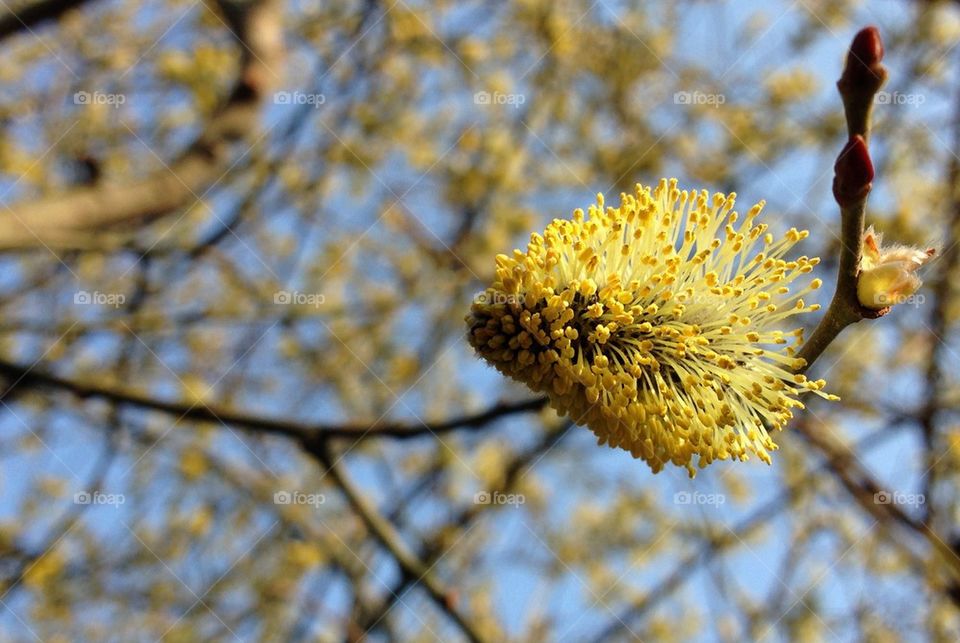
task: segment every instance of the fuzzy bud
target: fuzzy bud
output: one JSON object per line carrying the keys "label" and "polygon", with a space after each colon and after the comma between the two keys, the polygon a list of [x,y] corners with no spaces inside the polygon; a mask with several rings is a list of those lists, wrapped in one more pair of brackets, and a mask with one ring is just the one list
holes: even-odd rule
{"label": "fuzzy bud", "polygon": [[923,284],[915,272],[928,262],[937,253],[934,248],[922,249],[898,245],[884,248],[881,244],[882,240],[881,235],[875,232],[871,226],[864,233],[860,272],[857,287],[858,300],[864,307],[877,310],[907,301]]}

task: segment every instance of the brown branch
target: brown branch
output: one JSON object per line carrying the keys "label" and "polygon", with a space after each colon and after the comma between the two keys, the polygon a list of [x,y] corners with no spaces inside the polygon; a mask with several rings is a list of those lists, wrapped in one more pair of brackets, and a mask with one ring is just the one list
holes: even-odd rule
{"label": "brown branch", "polygon": [[94,398],[137,408],[165,413],[181,419],[230,425],[258,433],[283,436],[313,445],[331,438],[346,438],[354,441],[383,437],[405,439],[428,435],[440,434],[463,428],[479,428],[496,419],[514,414],[540,411],[546,404],[546,398],[536,398],[515,402],[499,402],[484,411],[462,415],[436,422],[414,422],[408,423],[384,421],[369,423],[339,424],[314,424],[285,419],[252,415],[220,408],[201,402],[194,403],[162,401],[143,394],[106,385],[80,381],[49,374],[28,366],[0,360],[0,374],[11,381],[0,395],[0,400],[5,400],[20,389],[27,388],[51,389],[66,392],[82,399]]}
{"label": "brown branch", "polygon": [[927,499],[925,521],[930,523],[934,518],[934,505],[931,501],[937,474],[937,464],[943,455],[935,451],[936,425],[937,413],[945,402],[941,401],[942,361],[944,350],[947,346],[945,339],[948,329],[948,312],[955,275],[960,262],[960,245],[956,240],[960,239],[960,160],[957,156],[960,152],[960,93],[957,93],[953,117],[953,149],[950,155],[947,173],[945,178],[950,212],[948,222],[945,248],[943,252],[936,281],[929,287],[933,297],[928,330],[932,340],[925,376],[926,386],[923,405],[918,418],[925,447],[927,468],[924,478],[923,491]]}
{"label": "brown branch", "polygon": [[21,3],[5,4],[3,9],[0,13],[0,40],[24,30],[30,30],[44,22],[58,19],[69,10],[80,7],[90,0],[43,0]]}
{"label": "brown branch", "polygon": [[[797,355],[806,361],[800,372],[808,369],[844,328],[863,319],[877,318],[887,313],[889,309],[872,310],[861,306],[857,293],[866,201],[872,186],[873,170],[867,148],[873,100],[886,78],[886,71],[881,63],[883,48],[878,31],[872,26],[858,32],[850,48],[843,74],[837,84],[842,98],[850,139],[835,164],[834,195],[841,209],[841,245],[837,287],[829,307],[814,332]],[[879,503],[875,495],[884,490],[857,459],[854,451],[831,435],[809,423],[800,423],[796,429],[827,457],[831,470],[858,504],[878,520],[898,524],[926,540],[946,570],[956,579],[960,579],[960,557],[925,521],[912,518],[894,503]]]}
{"label": "brown branch", "polygon": [[58,249],[85,249],[104,245],[104,238],[99,230],[121,224],[132,224],[162,216],[194,202],[212,184],[221,178],[229,163],[229,143],[250,139],[255,130],[260,105],[276,83],[283,59],[282,18],[275,0],[263,0],[244,6],[241,12],[225,0],[218,4],[233,29],[241,51],[241,71],[228,99],[212,118],[204,132],[176,159],[167,166],[141,179],[121,183],[103,180],[95,185],[81,186],[61,194],[14,205],[0,213],[0,251],[24,250],[45,246]]}
{"label": "brown branch", "polygon": [[876,495],[883,491],[890,492],[880,486],[860,463],[853,450],[825,431],[808,423],[804,423],[797,429],[803,435],[827,457],[832,471],[857,503],[866,511],[882,522],[893,522],[922,537],[930,546],[942,565],[938,567],[948,573],[955,582],[960,582],[960,557],[943,538],[938,535],[928,524],[907,514],[894,502],[879,502]]}
{"label": "brown branch", "polygon": [[857,296],[857,284],[862,246],[866,201],[872,186],[873,170],[867,147],[873,100],[886,78],[886,71],[881,63],[883,48],[879,33],[875,27],[868,27],[860,31],[851,44],[843,72],[837,84],[843,103],[848,128],[849,140],[837,159],[833,189],[834,195],[841,209],[841,246],[836,290],[829,306],[818,325],[797,355],[806,362],[801,372],[807,370],[846,326],[864,319],[880,317],[890,309],[872,310],[862,307]]}
{"label": "brown branch", "polygon": [[[636,621],[691,579],[694,570],[704,566],[728,550],[744,544],[752,533],[768,525],[771,519],[792,507],[791,501],[810,490],[809,480],[818,473],[830,468],[836,463],[828,459],[779,493],[776,497],[763,504],[731,528],[710,537],[698,551],[692,553],[681,561],[674,570],[652,589],[646,592],[627,608],[620,612],[616,620],[610,623],[594,641],[598,643],[611,639],[631,621]],[[897,435],[887,427],[869,435],[859,441],[856,446],[856,451],[869,451]],[[891,505],[877,505],[885,508]]]}
{"label": "brown branch", "polygon": [[311,451],[323,465],[336,484],[341,490],[354,510],[377,540],[388,550],[403,571],[404,576],[413,578],[415,582],[421,584],[437,607],[449,617],[472,643],[481,643],[485,639],[460,612],[457,607],[454,593],[440,582],[432,572],[432,567],[424,563],[409,547],[395,528],[364,495],[347,474],[339,457],[330,451],[329,444],[325,443]]}
{"label": "brown branch", "polygon": [[[546,431],[537,443],[516,455],[506,467],[498,485],[484,490],[490,494],[495,492],[512,493],[522,480],[525,471],[532,467],[566,435],[573,425],[571,421],[559,427]],[[361,641],[383,622],[386,616],[406,590],[416,579],[404,577],[400,579],[386,592],[386,596],[382,603],[357,619],[358,630],[356,639]],[[425,541],[421,554],[428,566],[444,558],[449,551],[445,544],[449,535],[445,528],[436,532],[431,539]],[[447,525],[455,525],[462,533],[493,507],[491,505],[473,504],[462,508],[456,515],[447,521]],[[432,479],[432,472],[426,479]]]}

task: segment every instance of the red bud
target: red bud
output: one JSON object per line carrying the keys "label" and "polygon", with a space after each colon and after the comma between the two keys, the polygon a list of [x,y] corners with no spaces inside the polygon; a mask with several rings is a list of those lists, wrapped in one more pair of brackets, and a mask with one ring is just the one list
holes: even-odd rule
{"label": "red bud", "polygon": [[833,185],[833,193],[839,205],[843,206],[850,205],[859,200],[865,199],[871,188],[874,175],[874,170],[865,139],[859,135],[854,135],[849,140],[839,155],[834,167],[835,173]]}
{"label": "red bud", "polygon": [[855,86],[864,86],[873,88],[875,92],[886,78],[886,70],[881,64],[884,51],[881,37],[879,31],[876,27],[870,26],[859,31],[854,38],[849,49],[840,83]]}
{"label": "red bud", "polygon": [[853,40],[848,55],[867,67],[871,67],[879,63],[882,59],[884,51],[882,42],[879,31],[876,27],[870,26],[859,31]]}

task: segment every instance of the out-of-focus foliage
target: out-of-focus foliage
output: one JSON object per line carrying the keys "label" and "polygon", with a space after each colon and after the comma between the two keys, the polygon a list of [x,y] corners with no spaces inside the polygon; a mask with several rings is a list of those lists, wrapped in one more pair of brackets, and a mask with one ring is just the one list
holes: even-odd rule
{"label": "out-of-focus foliage", "polygon": [[[721,463],[690,482],[681,470],[652,475],[628,454],[597,447],[589,432],[546,411],[509,414],[457,430],[402,440],[376,434],[385,419],[418,427],[531,397],[475,360],[464,339],[463,315],[493,274],[493,256],[524,244],[530,231],[591,201],[674,175],[685,185],[738,192],[746,204],[764,199],[774,229],[809,228],[802,253],[825,258],[818,271],[830,293],[839,219],[829,191],[833,160],[846,135],[834,86],[850,36],[865,23],[880,26],[891,72],[871,142],[878,173],[868,217],[891,241],[953,244],[948,168],[954,153],[960,7],[950,2],[632,2],[571,0],[288,2],[279,3],[286,53],[249,141],[232,143],[223,176],[184,207],[103,233],[103,248],[6,253],[0,260],[0,357],[44,372],[167,401],[331,426],[372,427],[367,440],[331,442],[355,483],[449,592],[447,602],[489,640],[868,640],[956,640],[960,635],[957,590],[927,541],[851,498],[836,464],[788,427],[772,465]],[[293,439],[30,385],[25,379],[0,409],[0,640],[291,640],[341,640],[369,629],[374,640],[456,640],[464,634],[419,583],[410,581],[316,460]],[[0,45],[0,196],[10,206],[90,184],[127,183],[165,168],[215,120],[237,77],[245,50],[213,3],[91,1],[59,19],[7,37]],[[954,278],[934,261],[920,305],[902,305],[886,318],[849,329],[813,369],[844,402],[827,406],[814,399],[799,420],[847,442],[887,492],[948,545],[958,538],[957,301]],[[75,100],[77,92],[124,97],[122,104]],[[74,494],[95,490],[104,503],[83,504]]]}

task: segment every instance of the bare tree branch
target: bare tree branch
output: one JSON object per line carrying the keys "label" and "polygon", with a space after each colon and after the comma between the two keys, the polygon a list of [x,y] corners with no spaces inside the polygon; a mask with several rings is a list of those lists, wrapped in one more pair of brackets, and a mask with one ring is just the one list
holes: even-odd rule
{"label": "bare tree branch", "polygon": [[849,140],[836,161],[833,192],[841,210],[841,246],[836,290],[828,308],[817,326],[798,354],[806,363],[801,372],[808,369],[844,328],[862,319],[880,317],[890,309],[870,310],[861,305],[857,296],[857,289],[866,203],[873,177],[873,168],[867,148],[873,100],[886,78],[886,71],[881,62],[883,51],[879,33],[875,27],[868,27],[858,33],[850,47],[843,73],[837,84],[843,103],[848,128]]}
{"label": "bare tree branch", "polygon": [[105,238],[96,231],[117,225],[138,223],[164,215],[199,200],[206,189],[220,179],[228,167],[231,142],[250,139],[255,131],[261,102],[279,80],[284,56],[281,14],[276,0],[264,0],[243,6],[241,11],[225,0],[219,4],[232,27],[241,52],[241,71],[230,95],[202,133],[181,156],[165,167],[143,178],[124,183],[106,181],[76,188],[61,194],[11,206],[0,218],[0,251],[14,251],[44,247],[59,249],[85,249],[104,245]]}
{"label": "bare tree branch", "polygon": [[12,6],[4,2],[4,6],[0,11],[0,40],[24,30],[29,30],[44,22],[58,19],[68,11],[86,4],[90,0],[41,0],[26,2],[13,2]]}
{"label": "bare tree branch", "polygon": [[540,411],[546,404],[546,398],[536,398],[515,402],[499,402],[483,411],[458,416],[438,422],[414,422],[408,423],[381,421],[370,423],[336,424],[313,424],[286,419],[252,415],[215,407],[202,402],[167,402],[138,393],[100,384],[79,381],[44,373],[31,367],[0,360],[0,373],[11,381],[0,395],[0,400],[4,400],[22,389],[31,387],[64,391],[82,399],[95,398],[147,410],[162,412],[182,419],[230,425],[264,434],[277,435],[292,438],[311,446],[331,438],[348,438],[356,441],[380,437],[403,439],[427,435],[440,434],[463,428],[483,428],[496,419],[514,414]]}
{"label": "bare tree branch", "polygon": [[329,450],[329,445],[325,444],[312,451],[342,491],[351,505],[377,540],[389,551],[403,571],[404,575],[413,578],[426,589],[429,596],[438,607],[453,620],[471,643],[479,643],[486,640],[456,607],[453,593],[437,579],[430,566],[421,561],[403,540],[401,536],[393,526],[362,493],[344,471],[342,460]]}

